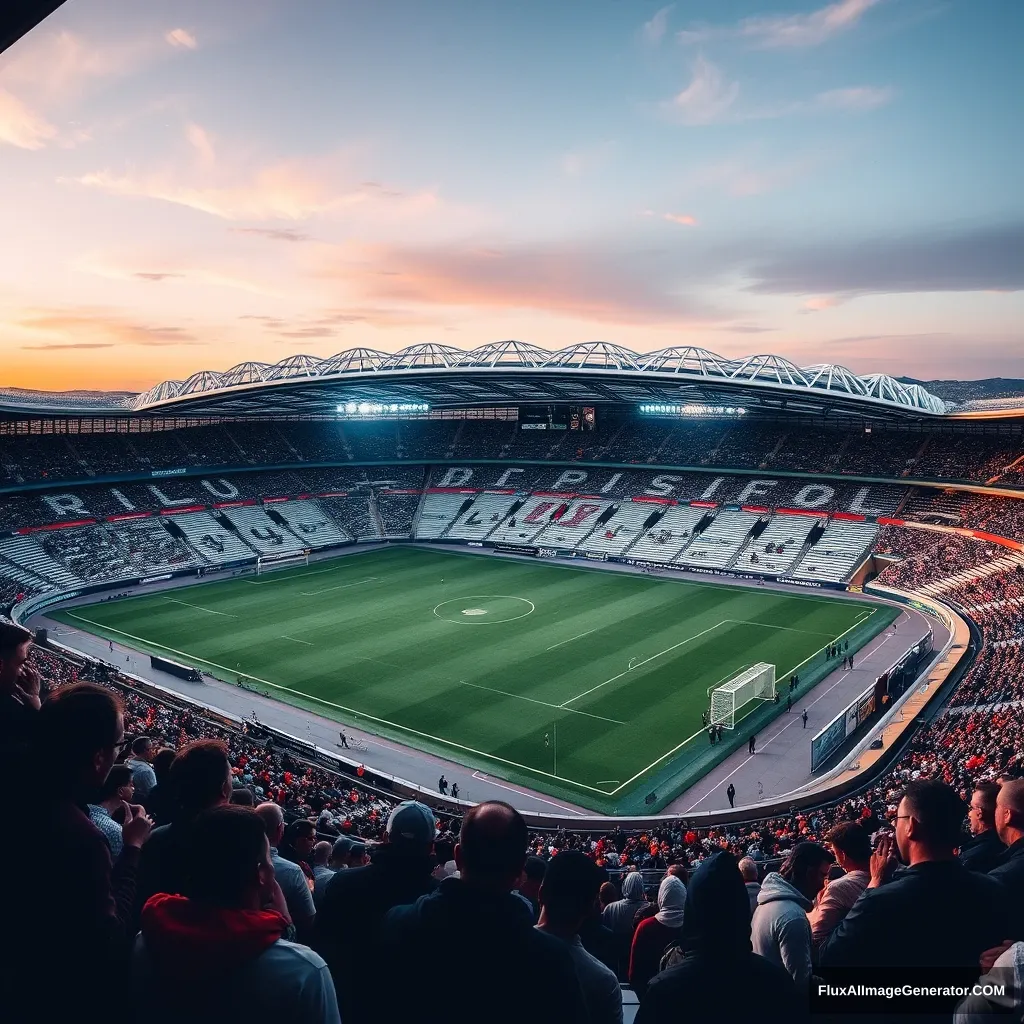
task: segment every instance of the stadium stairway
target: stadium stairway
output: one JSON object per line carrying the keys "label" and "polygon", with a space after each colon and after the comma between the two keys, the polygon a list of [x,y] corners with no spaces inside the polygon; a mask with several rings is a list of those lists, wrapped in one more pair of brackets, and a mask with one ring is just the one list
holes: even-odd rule
{"label": "stadium stairway", "polygon": [[790,571],[790,575],[802,579],[838,582],[846,579],[867,556],[879,530],[874,524],[831,520],[816,542],[809,534],[810,547]]}
{"label": "stadium stairway", "polygon": [[685,506],[670,506],[656,523],[655,527],[644,529],[640,537],[627,550],[631,557],[642,560],[666,563],[672,562],[679,553],[691,540],[695,529],[706,517],[704,510]]}
{"label": "stadium stairway", "polygon": [[303,547],[322,548],[334,546],[350,542],[353,538],[337,524],[333,520],[315,501],[302,499],[287,502],[264,509],[273,521],[278,521],[299,539]]}
{"label": "stadium stairway", "polygon": [[368,499],[368,507],[372,522],[376,529],[377,536],[382,537],[386,536],[386,531],[377,501],[376,493],[371,489]]}

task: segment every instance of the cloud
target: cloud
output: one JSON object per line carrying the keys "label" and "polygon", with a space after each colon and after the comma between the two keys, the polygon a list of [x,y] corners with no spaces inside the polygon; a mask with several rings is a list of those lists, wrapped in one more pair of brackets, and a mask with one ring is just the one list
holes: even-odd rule
{"label": "cloud", "polygon": [[843,299],[836,296],[816,296],[805,300],[800,311],[801,313],[808,314],[834,308],[842,303]]}
{"label": "cloud", "polygon": [[663,219],[676,224],[684,226],[694,226],[698,223],[696,217],[686,214],[664,213],[662,215]]}
{"label": "cloud", "polygon": [[275,241],[294,243],[309,241],[311,237],[294,229],[239,228],[229,229],[234,233],[258,236]]}
{"label": "cloud", "polygon": [[426,248],[364,247],[354,252],[335,252],[319,273],[350,294],[355,302],[426,307],[456,307],[480,310],[535,310],[559,316],[617,324],[678,324],[723,318],[702,299],[682,292],[682,283],[689,279],[672,261],[673,251],[663,248],[632,248],[617,239],[576,245],[484,247],[463,246]]}
{"label": "cloud", "polygon": [[641,29],[641,38],[649,45],[656,46],[661,42],[667,32],[669,16],[675,5],[671,4],[658,10],[651,19],[644,23]]}
{"label": "cloud", "polygon": [[663,105],[666,112],[674,119],[686,125],[706,125],[722,120],[728,115],[739,94],[740,88],[737,82],[727,80],[719,68],[701,55],[697,57],[692,67],[692,76],[688,86]]}
{"label": "cloud", "polygon": [[817,94],[810,107],[821,110],[865,111],[875,109],[888,103],[892,98],[892,89],[869,86],[861,86],[831,90]]}
{"label": "cloud", "polygon": [[198,45],[196,37],[193,34],[182,28],[176,28],[166,33],[165,38],[166,42],[173,47],[195,50]]}
{"label": "cloud", "polygon": [[437,196],[427,192],[408,194],[388,189],[376,182],[367,182],[346,189],[338,184],[340,170],[336,161],[287,160],[264,166],[253,171],[234,173],[225,168],[215,174],[208,168],[203,181],[181,181],[169,172],[140,173],[132,169],[120,174],[105,170],[58,180],[100,190],[114,196],[147,198],[183,206],[227,220],[272,220],[303,221],[316,214],[364,211],[376,216],[417,216],[434,210],[438,204]]}
{"label": "cloud", "polygon": [[57,129],[42,116],[34,111],[25,103],[12,93],[0,88],[0,141],[16,147],[31,150],[37,150],[42,148],[57,136]]}
{"label": "cloud", "polygon": [[747,42],[759,49],[803,48],[817,46],[855,27],[866,13],[881,0],[837,0],[839,1],[806,14],[782,14],[747,17],[732,25],[699,25],[678,33],[677,38],[684,44],[701,44],[720,39],[735,39]]}
{"label": "cloud", "polygon": [[186,275],[180,273],[164,272],[136,272],[132,275],[137,278],[151,282],[161,282],[168,279],[182,278]]}
{"label": "cloud", "polygon": [[90,349],[100,349],[114,347],[114,343],[110,342],[104,342],[102,343],[62,343],[31,345],[24,345],[20,348],[27,350],[48,351],[67,350]]}
{"label": "cloud", "polygon": [[616,142],[610,140],[588,148],[567,153],[561,158],[561,167],[564,174],[570,177],[578,177],[596,170],[606,165],[612,158],[616,149]]}
{"label": "cloud", "polygon": [[32,311],[11,322],[13,326],[25,332],[51,339],[23,347],[57,346],[68,347],[109,347],[114,345],[157,346],[193,345],[201,343],[194,335],[181,326],[137,323],[109,310],[89,307],[68,309],[42,310]]}
{"label": "cloud", "polygon": [[1011,224],[954,229],[937,229],[900,237],[881,236],[845,242],[835,241],[776,252],[753,260],[748,268],[752,291],[765,294],[822,295],[834,296],[999,289],[1014,291],[1024,290],[1024,221]]}
{"label": "cloud", "polygon": [[794,154],[792,158],[782,162],[767,163],[754,156],[738,155],[696,167],[677,184],[684,190],[706,189],[736,198],[747,198],[785,190],[820,168],[831,157],[811,151]]}
{"label": "cloud", "polygon": [[202,166],[211,167],[216,161],[215,152],[212,137],[199,124],[189,123],[186,127],[186,138],[198,155]]}

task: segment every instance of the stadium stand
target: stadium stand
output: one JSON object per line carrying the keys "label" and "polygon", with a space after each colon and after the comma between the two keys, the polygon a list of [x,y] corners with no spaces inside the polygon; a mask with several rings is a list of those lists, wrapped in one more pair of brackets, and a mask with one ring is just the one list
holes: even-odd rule
{"label": "stadium stand", "polygon": [[811,517],[795,516],[777,516],[771,520],[766,527],[734,563],[735,568],[770,573],[783,574],[789,571],[800,554],[809,535],[819,521]]}
{"label": "stadium stand", "polygon": [[585,551],[615,555],[620,555],[641,536],[644,523],[652,516],[653,511],[657,506],[642,502],[629,502],[616,507],[613,515],[597,528],[580,545]]}
{"label": "stadium stand", "polygon": [[706,514],[705,510],[684,506],[671,506],[665,511],[664,515],[653,524],[646,525],[643,529],[643,534],[632,546],[624,550],[634,559],[670,563],[685,545],[691,540],[693,530]]}
{"label": "stadium stand", "polygon": [[752,530],[760,518],[755,514],[732,510],[724,510],[716,515],[710,524],[703,530],[677,555],[675,560],[681,564],[723,568],[727,567],[746,543]]}
{"label": "stadium stand", "polygon": [[[515,495],[484,493],[475,496],[471,506],[463,512],[458,513],[454,521],[437,535],[466,540],[483,540],[505,517],[518,500]],[[417,537],[424,536],[418,526],[415,530]],[[459,504],[460,509],[467,499],[464,495]]]}
{"label": "stadium stand", "polygon": [[837,582],[848,578],[869,549],[877,533],[877,526],[832,520],[818,540],[806,552],[791,573],[796,578]]}
{"label": "stadium stand", "polygon": [[207,511],[174,515],[170,521],[182,532],[185,538],[207,563],[218,564],[252,557],[255,549],[242,540],[236,531],[229,528]]}

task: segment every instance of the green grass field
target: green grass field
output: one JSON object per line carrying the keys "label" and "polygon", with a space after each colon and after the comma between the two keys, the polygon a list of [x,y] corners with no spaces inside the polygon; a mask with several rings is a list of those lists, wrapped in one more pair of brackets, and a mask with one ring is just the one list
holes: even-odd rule
{"label": "green grass field", "polygon": [[[742,726],[713,748],[701,727],[709,690],[759,660],[773,663],[784,688],[794,669],[800,673],[802,694],[827,670],[820,652],[827,643],[844,636],[854,651],[883,629],[897,614],[886,606],[752,588],[686,582],[585,568],[413,548],[388,548],[266,574],[70,609],[53,616],[83,629],[196,666],[233,683],[242,675],[272,696],[602,812],[628,813],[659,806],[707,771],[748,735]],[[746,726],[757,728],[785,706],[753,702]]]}

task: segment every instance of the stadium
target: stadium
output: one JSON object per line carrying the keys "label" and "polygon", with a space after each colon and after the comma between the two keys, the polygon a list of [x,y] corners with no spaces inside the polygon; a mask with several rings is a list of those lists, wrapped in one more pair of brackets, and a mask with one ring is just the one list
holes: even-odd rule
{"label": "stadium", "polygon": [[[157,1021],[254,1016],[320,1022],[537,1016],[600,1024],[702,1019],[855,1011],[889,1020],[897,999],[843,989],[851,983],[915,988],[898,1009],[976,1022],[994,1009],[1024,1010],[1024,380],[938,380],[926,364],[911,378],[771,354],[725,355],[694,344],[631,347],[628,318],[617,338],[549,348],[525,340],[351,348],[203,368],[129,390],[59,389],[59,360],[39,363],[39,389],[0,383],[0,758],[16,804],[0,844],[24,940],[4,971],[0,1002],[15,1020],[64,1020],[100,982],[127,986]],[[0,143],[76,146],[90,134],[31,121],[0,81]],[[870,7],[838,2],[818,16],[785,18],[786,46],[855,22]],[[0,17],[0,52],[61,5],[21,2]],[[826,93],[794,112],[881,105],[882,96],[859,88]],[[28,886],[29,849],[37,849],[62,870],[52,884]],[[184,328],[119,326],[156,346],[178,343]],[[294,228],[227,228],[283,243],[314,241]],[[214,143],[194,124],[190,141],[209,170]],[[669,6],[643,26],[646,47],[664,35]],[[196,37],[174,28],[165,45],[192,52]],[[733,35],[755,37],[772,19],[748,18]],[[298,322],[285,338],[330,336]],[[183,273],[132,272],[154,285]],[[700,39],[734,38],[703,26]]]}

